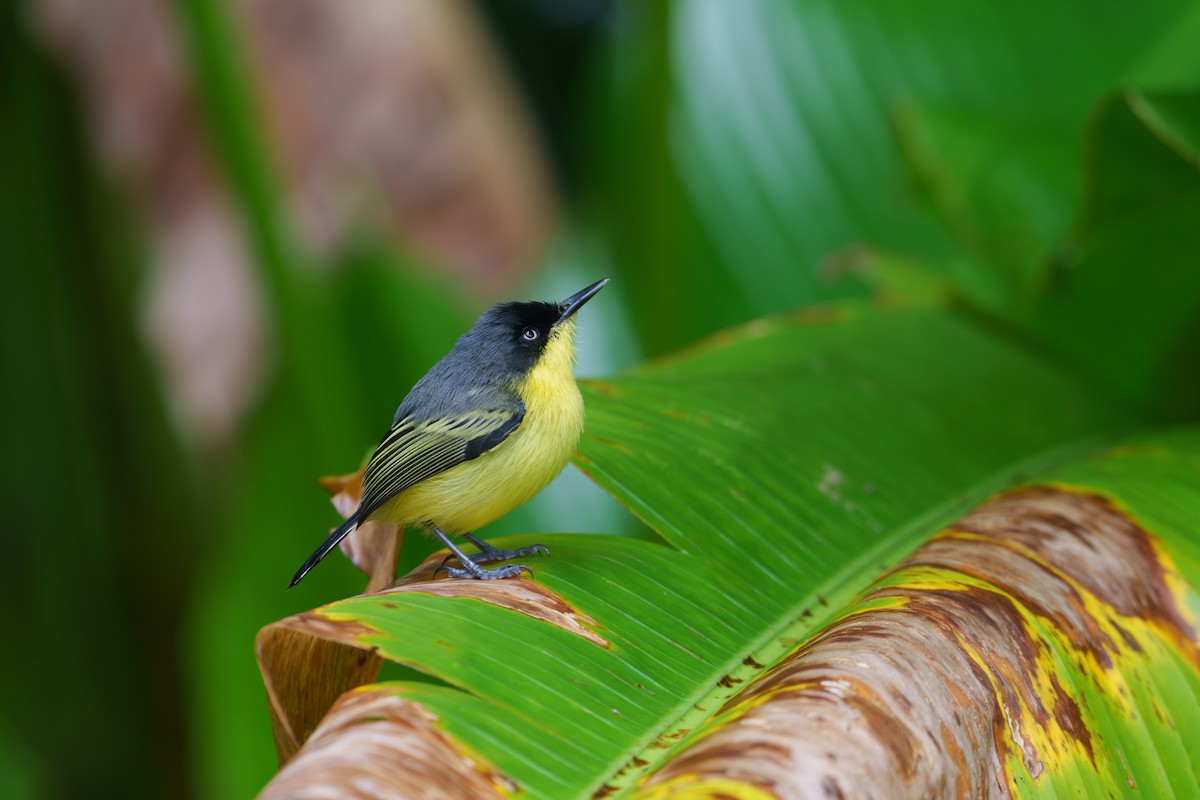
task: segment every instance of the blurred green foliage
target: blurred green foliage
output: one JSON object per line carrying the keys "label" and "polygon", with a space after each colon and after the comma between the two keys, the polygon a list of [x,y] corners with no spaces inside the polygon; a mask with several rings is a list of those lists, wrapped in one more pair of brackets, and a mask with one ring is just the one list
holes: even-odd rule
{"label": "blurred green foliage", "polygon": [[[79,115],[67,85],[17,28],[13,8],[5,6],[0,32],[3,83],[0,87],[0,252],[0,366],[4,374],[0,405],[0,438],[4,447],[3,501],[6,556],[0,563],[5,655],[0,668],[6,699],[0,738],[4,770],[0,796],[87,796],[95,787],[105,794],[152,795],[185,774],[187,724],[180,698],[186,696],[178,648],[174,645],[195,564],[187,552],[201,539],[206,516],[198,512],[192,467],[173,436],[134,324],[133,291],[137,281],[137,249],[128,223],[112,203],[84,153]],[[153,758],[130,759],[139,751]]]}
{"label": "blurred green foliage", "polygon": [[[962,308],[1154,420],[1196,419],[1200,406],[1200,314],[1198,133],[1200,2],[1154,0],[1135,11],[1119,2],[1009,3],[682,0],[672,3],[592,3],[575,23],[543,4],[485,3],[538,110],[565,184],[568,215],[529,295],[561,294],[604,274],[616,277],[600,310],[584,322],[582,372],[607,371],[641,354],[659,355],[737,321],[871,291],[861,271],[890,263],[950,286]],[[357,466],[406,390],[480,310],[462,292],[366,233],[334,256],[340,269],[300,269],[315,259],[293,236],[226,9],[212,0],[178,0],[175,4],[212,148],[268,291],[275,359],[268,387],[230,452],[200,457],[177,439],[135,322],[145,258],[142,235],[84,146],[78,98],[25,28],[22,4],[5,4],[0,25],[0,360],[8,556],[0,563],[7,709],[0,727],[0,797],[245,797],[274,771],[273,747],[251,642],[261,624],[362,589],[362,578],[340,557],[290,594],[281,590],[293,568],[335,518],[313,478]],[[494,526],[495,534],[557,527],[605,532],[638,529],[576,476]],[[431,546],[410,536],[403,559],[411,564]],[[569,58],[571,83],[540,75]]]}

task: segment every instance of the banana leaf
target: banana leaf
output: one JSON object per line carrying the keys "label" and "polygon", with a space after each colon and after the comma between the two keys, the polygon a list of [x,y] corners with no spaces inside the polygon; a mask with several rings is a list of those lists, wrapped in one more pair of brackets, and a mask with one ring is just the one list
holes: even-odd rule
{"label": "banana leaf", "polygon": [[[584,387],[589,419],[576,464],[660,534],[661,542],[583,535],[513,536],[505,546],[545,542],[554,554],[533,564],[536,578],[483,583],[433,580],[437,556],[384,591],[341,600],[268,626],[258,640],[283,766],[263,797],[346,789],[367,777],[398,793],[560,798],[618,796],[773,796],[790,791],[785,776],[848,795],[919,796],[930,786],[959,786],[1034,797],[1081,784],[1124,795],[1136,788],[1196,788],[1188,715],[1197,695],[1195,551],[1186,536],[1200,524],[1200,438],[1188,431],[1113,449],[1113,440],[1136,425],[1126,412],[1069,375],[935,302],[849,302],[749,324],[686,352]],[[379,663],[394,660],[434,679],[364,685]],[[851,674],[861,660],[891,653],[909,659],[875,675],[892,693]],[[1092,520],[1119,545],[1105,551],[1089,537]],[[914,615],[943,639],[922,635]],[[780,723],[791,717],[809,721],[806,729]]]}

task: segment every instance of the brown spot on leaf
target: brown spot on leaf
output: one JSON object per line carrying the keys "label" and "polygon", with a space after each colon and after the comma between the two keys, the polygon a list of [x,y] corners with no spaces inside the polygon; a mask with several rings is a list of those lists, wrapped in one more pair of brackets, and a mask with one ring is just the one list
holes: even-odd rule
{"label": "brown spot on leaf", "polygon": [[663,732],[659,735],[652,746],[657,748],[664,749],[674,746],[674,743],[688,735],[691,731],[690,727]]}
{"label": "brown spot on leaf", "polygon": [[625,445],[610,438],[598,436],[592,436],[591,438],[597,443],[617,450],[627,455],[633,455],[633,451]]}
{"label": "brown spot on leaf", "polygon": [[841,789],[837,779],[832,776],[826,776],[822,781],[821,785],[823,796],[835,800],[844,800],[845,796]]}
{"label": "brown spot on leaf", "polygon": [[1082,745],[1086,752],[1089,761],[1095,768],[1096,764],[1091,732],[1083,718],[1079,703],[1062,687],[1057,675],[1051,674],[1050,679],[1053,689],[1054,698],[1053,713],[1061,729],[1073,740]]}
{"label": "brown spot on leaf", "polygon": [[765,665],[758,662],[751,656],[747,656],[747,657],[743,659],[743,664],[753,669],[760,670],[765,669]]}
{"label": "brown spot on leaf", "polygon": [[610,396],[619,396],[623,394],[627,391],[624,387],[605,381],[596,379],[583,379],[578,382],[582,388],[593,390],[599,394]]}

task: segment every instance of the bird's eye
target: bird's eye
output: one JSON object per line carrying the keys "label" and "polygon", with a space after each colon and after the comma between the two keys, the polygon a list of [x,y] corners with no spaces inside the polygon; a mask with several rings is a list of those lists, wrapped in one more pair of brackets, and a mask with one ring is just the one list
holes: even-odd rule
{"label": "bird's eye", "polygon": [[525,327],[522,332],[521,335],[524,340],[530,342],[536,341],[539,337],[540,333],[538,329],[534,327]]}

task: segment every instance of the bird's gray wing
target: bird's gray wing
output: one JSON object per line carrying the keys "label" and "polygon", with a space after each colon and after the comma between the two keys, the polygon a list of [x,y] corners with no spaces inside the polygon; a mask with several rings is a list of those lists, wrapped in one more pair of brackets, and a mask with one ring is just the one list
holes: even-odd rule
{"label": "bird's gray wing", "polygon": [[435,475],[479,456],[506,440],[522,422],[526,410],[518,398],[515,405],[471,411],[455,415],[426,419],[407,416],[398,419],[378,447],[366,467],[363,478],[363,493],[358,512],[359,520],[363,521],[401,491]]}

